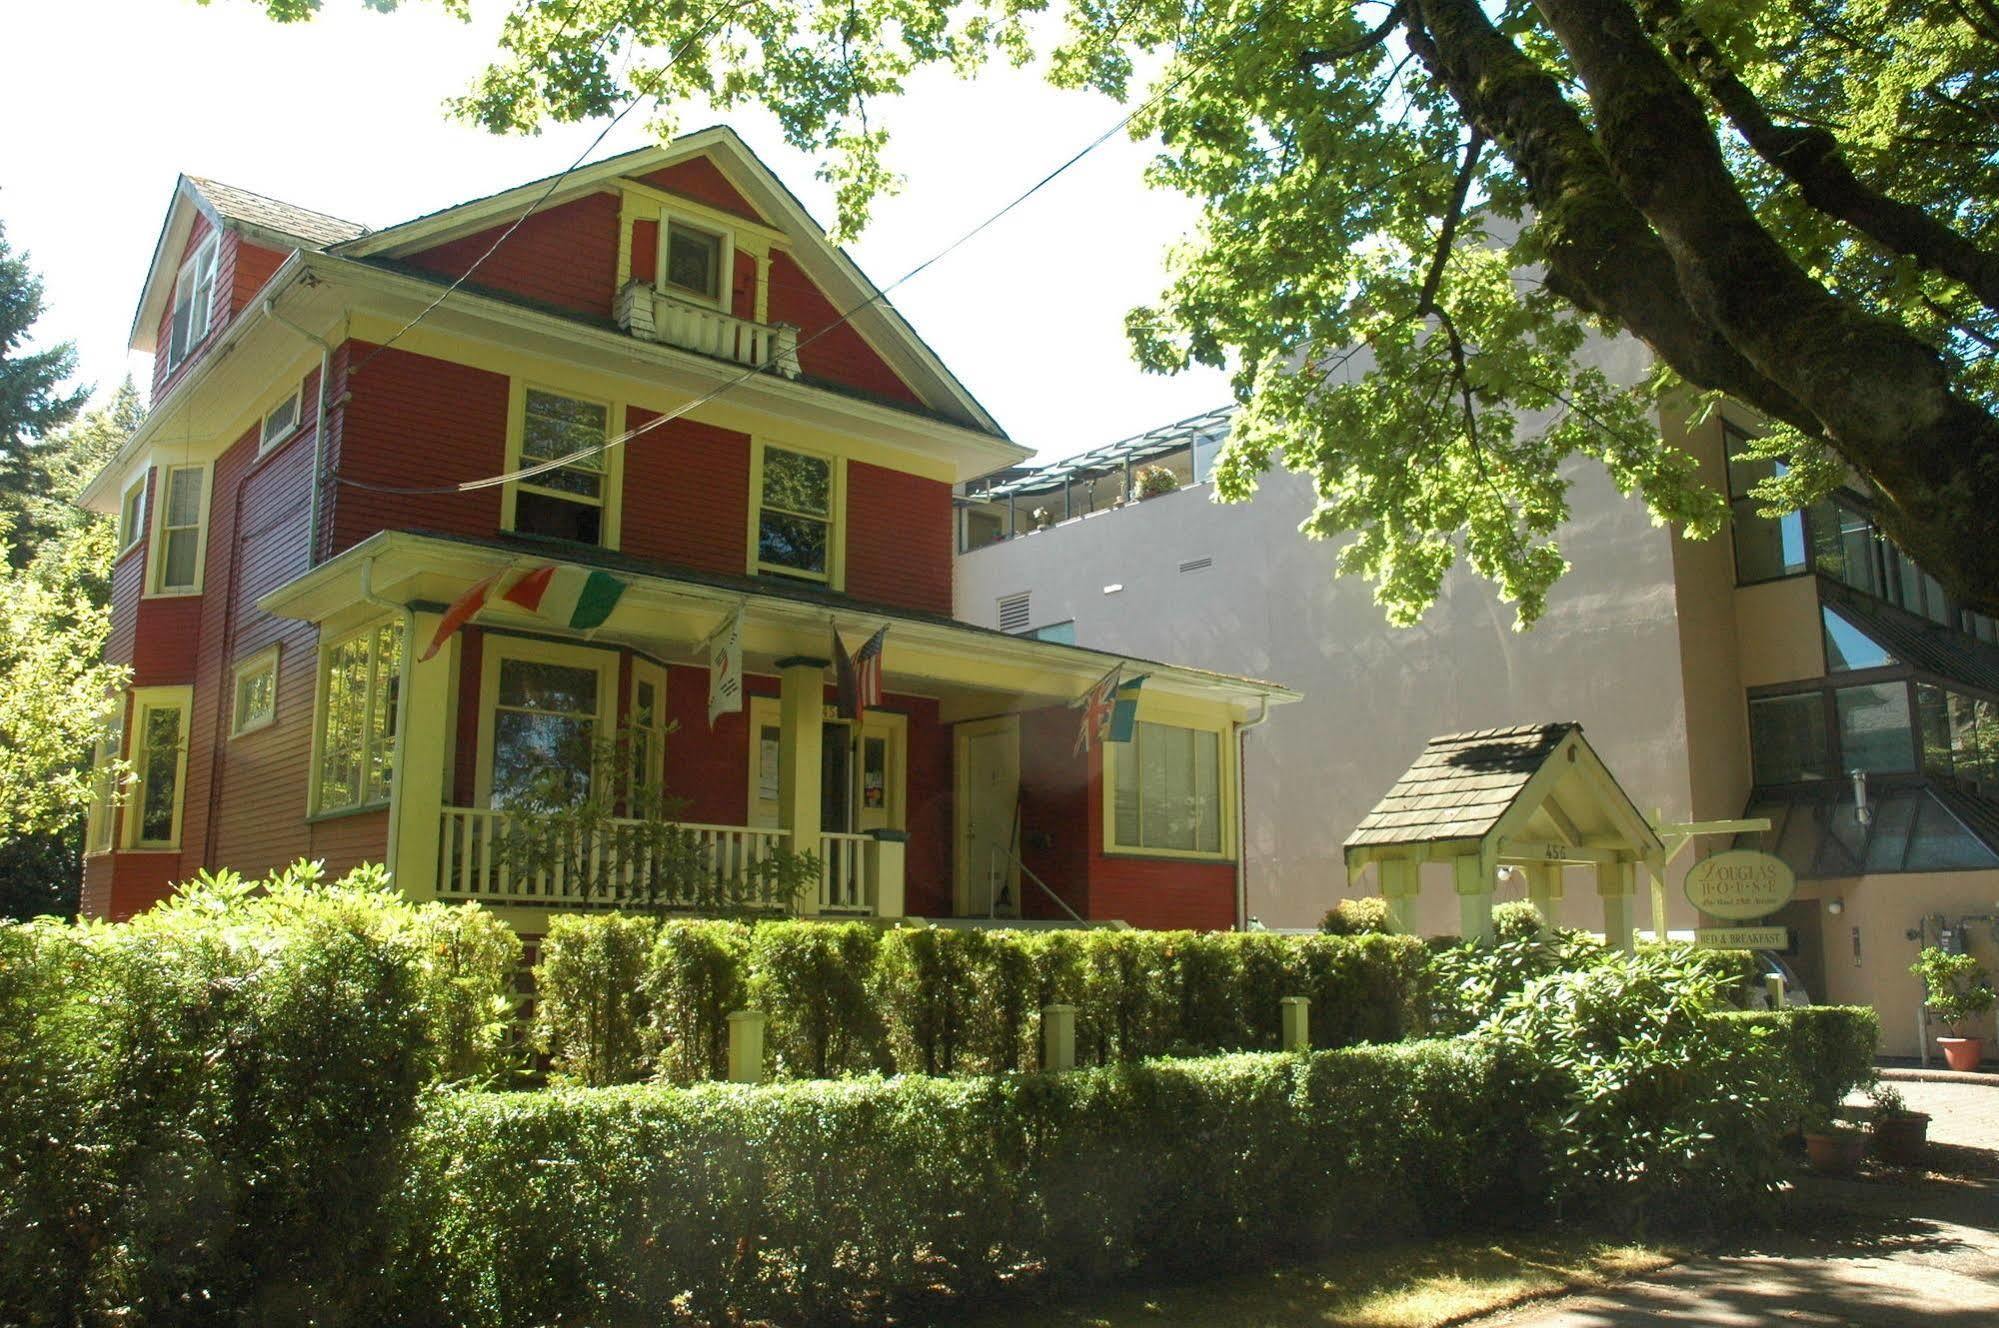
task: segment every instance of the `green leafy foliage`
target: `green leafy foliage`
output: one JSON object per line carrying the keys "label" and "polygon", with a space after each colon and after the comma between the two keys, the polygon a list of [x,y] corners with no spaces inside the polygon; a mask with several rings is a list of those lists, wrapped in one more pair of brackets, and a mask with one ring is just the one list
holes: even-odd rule
{"label": "green leafy foliage", "polygon": [[370,870],[329,885],[306,863],[259,882],[207,875],[126,924],[0,923],[0,1172],[0,1301],[10,1322],[187,1324],[240,1320],[277,1324],[365,1320],[393,1226],[385,1214],[401,1180],[402,1144],[425,1088],[446,1073],[473,1079],[490,1073],[504,1014],[496,987],[505,942],[458,910],[413,907]]}
{"label": "green leafy foliage", "polygon": [[1387,900],[1379,896],[1370,895],[1340,899],[1323,917],[1319,930],[1332,935],[1391,934],[1395,929]]}
{"label": "green leafy foliage", "polygon": [[557,1074],[588,1086],[631,1082],[648,1073],[645,982],[660,924],[652,917],[617,914],[556,914],[541,941],[534,970],[536,1001],[534,1036],[537,1047],[550,1058]]}
{"label": "green leafy foliage", "polygon": [[797,922],[766,923],[753,929],[748,950],[748,989],[751,1005],[768,1014],[767,1045],[779,1074],[798,1077],[824,1078],[830,1075],[860,1073],[886,1066],[881,1014],[870,996],[871,976],[877,956],[880,932],[868,924]]}
{"label": "green leafy foliage", "polygon": [[1962,1036],[1978,1017],[1992,1010],[1995,1003],[1995,994],[1986,971],[1974,956],[1968,953],[1949,953],[1938,947],[1925,947],[1909,972],[1923,981],[1925,989],[1925,1006],[1957,1036]]}
{"label": "green leafy foliage", "polygon": [[1874,1079],[1874,1063],[1879,1041],[1879,1017],[1871,1006],[1792,1006],[1782,1011],[1726,1011],[1713,1017],[1743,1027],[1763,1029],[1787,1063],[1792,1105],[1799,1114],[1830,1116],[1852,1090]]}
{"label": "green leafy foliage", "polygon": [[647,965],[643,988],[651,1010],[647,1039],[662,1077],[681,1083],[725,1076],[727,1068],[727,1015],[744,1007],[747,997],[748,928],[729,921],[676,921],[662,926]]}

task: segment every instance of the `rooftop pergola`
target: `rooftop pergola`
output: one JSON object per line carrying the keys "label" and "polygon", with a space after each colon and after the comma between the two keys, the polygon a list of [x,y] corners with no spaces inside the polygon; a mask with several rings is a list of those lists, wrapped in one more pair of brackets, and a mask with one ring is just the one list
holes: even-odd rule
{"label": "rooftop pergola", "polygon": [[1066,458],[987,488],[978,495],[992,502],[1059,490],[1075,481],[1129,470],[1135,466],[1184,448],[1224,441],[1230,430],[1234,406],[1225,406]]}

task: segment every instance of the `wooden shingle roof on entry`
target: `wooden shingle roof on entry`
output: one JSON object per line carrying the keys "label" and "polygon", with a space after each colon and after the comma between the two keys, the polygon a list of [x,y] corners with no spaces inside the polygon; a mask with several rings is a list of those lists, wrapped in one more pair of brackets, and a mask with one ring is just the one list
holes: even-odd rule
{"label": "wooden shingle roof on entry", "polygon": [[1456,733],[1431,739],[1416,760],[1345,841],[1346,848],[1482,838],[1499,822],[1540,768],[1569,734],[1581,728],[1573,721]]}

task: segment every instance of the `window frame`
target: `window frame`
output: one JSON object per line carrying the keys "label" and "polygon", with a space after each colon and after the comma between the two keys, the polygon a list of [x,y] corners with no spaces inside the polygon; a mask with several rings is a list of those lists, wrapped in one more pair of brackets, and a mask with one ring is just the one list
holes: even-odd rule
{"label": "window frame", "polygon": [[[334,651],[361,636],[370,637],[370,649],[377,654],[370,666],[371,689],[384,675],[373,639],[384,626],[405,627],[395,615],[381,615],[320,641],[316,658],[315,698],[306,809],[308,822],[384,810],[394,801],[403,739],[397,715],[400,697],[390,705],[389,787],[386,797],[370,801],[366,796],[365,777],[358,802],[331,808],[322,806],[322,780],[330,697],[331,658]],[[398,687],[405,686],[411,643],[405,638],[400,649],[397,670]],[[364,698],[364,712],[372,715],[375,708],[373,691]],[[363,735],[362,768],[366,770],[369,735]]]}
{"label": "window frame", "polygon": [[[620,651],[614,648],[598,647],[488,630],[482,637],[474,805],[481,809],[491,809],[500,672],[502,660],[512,660],[594,670],[598,673],[596,728],[598,738],[615,729],[620,691]],[[603,772],[591,771],[593,785]]]}
{"label": "window frame", "polygon": [[[653,290],[661,295],[733,315],[734,257],[736,247],[734,233],[730,227],[715,220],[678,207],[661,205],[658,213]],[[710,295],[703,295],[669,282],[667,275],[672,230],[675,225],[717,239],[716,291]]]}
{"label": "window frame", "polygon": [[[847,459],[838,453],[776,439],[753,436],[748,509],[746,567],[749,576],[774,577],[824,585],[829,591],[845,590],[845,555],[847,520]],[[766,452],[771,449],[811,457],[828,463],[827,568],[825,574],[763,562],[760,556],[761,525]],[[811,520],[820,519],[809,514],[785,512]]]}
{"label": "window frame", "polygon": [[[276,722],[281,660],[281,643],[274,643],[236,662],[232,669],[230,694],[231,716],[230,738],[238,738],[270,727]],[[246,680],[261,672],[269,672],[270,708],[260,719],[246,724],[243,713],[243,687]]]}
{"label": "window frame", "polygon": [[[618,551],[621,531],[622,476],[625,447],[609,447],[603,453],[602,488],[598,504],[601,512],[598,543],[594,544],[517,530],[517,498],[522,490],[544,497],[590,507],[589,500],[577,494],[536,484],[531,480],[510,480],[502,486],[500,529],[503,533],[570,546]],[[625,416],[624,402],[517,376],[510,381],[509,414],[504,469],[510,473],[523,465],[528,392],[532,391],[602,408],[605,412],[605,439],[615,437]]]}
{"label": "window frame", "polygon": [[[302,426],[303,380],[295,384],[289,393],[279,398],[261,417],[259,427],[258,457],[266,456],[299,433]],[[281,434],[273,435],[270,431],[271,418],[288,403],[292,409],[290,422]]]}
{"label": "window frame", "polygon": [[118,549],[119,557],[129,552],[146,538],[149,511],[148,490],[150,471],[149,467],[122,490],[121,497]]}
{"label": "window frame", "polygon": [[1214,734],[1217,742],[1218,850],[1156,848],[1122,843],[1117,839],[1116,808],[1116,766],[1122,758],[1113,756],[1113,747],[1135,750],[1137,744],[1093,743],[1095,771],[1091,772],[1101,786],[1101,846],[1104,856],[1166,859],[1220,863],[1235,862],[1237,854],[1238,789],[1237,752],[1234,721],[1173,704],[1160,697],[1143,697],[1139,722]]}
{"label": "window frame", "polygon": [[[629,726],[635,738],[643,732],[647,745],[643,754],[649,768],[644,773],[647,788],[663,799],[665,784],[666,752],[670,720],[669,701],[669,676],[665,667],[653,660],[634,654],[631,664],[631,673],[627,704]],[[652,684],[657,698],[657,712],[648,725],[640,726],[639,691],[643,684]],[[638,786],[636,763],[639,753],[634,752],[634,770],[625,772],[627,783],[624,790],[627,816],[639,816],[643,813],[634,804]]]}
{"label": "window frame", "polygon": [[[179,270],[169,306],[165,371],[169,375],[186,362],[203,343],[215,324],[215,301],[219,272],[220,231],[211,230],[190,254]],[[190,304],[200,281],[204,259],[207,267],[208,293],[201,326],[196,330],[191,313],[185,344],[175,348],[175,314],[181,306],[183,288],[188,290]]]}
{"label": "window frame", "polygon": [[127,697],[121,692],[107,708],[97,740],[93,745],[91,799],[86,811],[84,857],[117,851],[120,847],[117,813],[123,802],[121,797],[123,780],[115,790],[109,778],[111,764],[124,760],[124,745]]}
{"label": "window frame", "polygon": [[[176,597],[195,596],[203,594],[212,487],[212,462],[189,462],[164,465],[158,468],[157,491],[160,499],[149,503],[149,564],[146,597]],[[196,526],[193,581],[188,585],[170,587],[165,584],[169,528],[166,523],[171,507],[173,475],[187,471],[195,471],[201,474],[201,491]],[[191,527],[172,527],[181,531]]]}
{"label": "window frame", "polygon": [[[122,848],[130,852],[179,852],[183,841],[187,770],[193,690],[190,684],[133,688],[131,694],[130,723],[125,734],[128,760],[134,768],[125,805],[139,812],[123,818]],[[171,835],[167,840],[150,840],[143,837],[144,809],[148,784],[146,764],[140,749],[149,711],[177,710],[180,717],[180,736],[176,762]]]}

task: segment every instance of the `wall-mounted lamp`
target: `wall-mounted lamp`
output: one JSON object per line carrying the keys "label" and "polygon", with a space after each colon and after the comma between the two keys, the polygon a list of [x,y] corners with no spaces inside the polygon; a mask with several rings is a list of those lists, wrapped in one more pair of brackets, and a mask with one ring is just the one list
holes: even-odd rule
{"label": "wall-mounted lamp", "polygon": [[1834,897],[1826,902],[1826,909],[1828,913],[1836,916],[1844,912],[1843,898]]}
{"label": "wall-mounted lamp", "polygon": [[1124,588],[1123,583],[1106,584],[1103,588],[1103,593],[1107,595],[1121,592]]}
{"label": "wall-mounted lamp", "polygon": [[1868,801],[1867,775],[1865,769],[1855,768],[1850,772],[1853,783],[1855,802],[1854,812],[1857,823],[1864,827],[1870,825],[1873,813]]}

